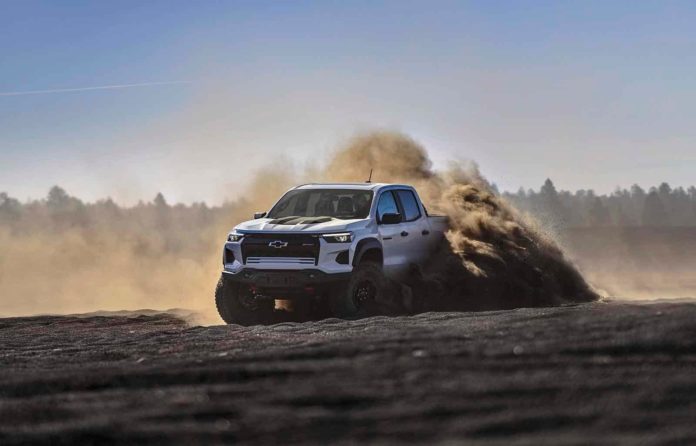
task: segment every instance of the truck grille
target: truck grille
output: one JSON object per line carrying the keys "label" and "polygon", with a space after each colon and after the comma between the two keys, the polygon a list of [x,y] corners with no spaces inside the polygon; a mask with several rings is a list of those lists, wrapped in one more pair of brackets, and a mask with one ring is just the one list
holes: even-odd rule
{"label": "truck grille", "polygon": [[297,234],[247,234],[242,240],[241,247],[243,260],[245,264],[279,263],[294,263],[316,265],[318,260],[320,243],[317,235]]}
{"label": "truck grille", "polygon": [[279,263],[296,264],[315,265],[316,263],[314,258],[306,258],[284,257],[247,257],[246,264],[249,265],[258,264]]}

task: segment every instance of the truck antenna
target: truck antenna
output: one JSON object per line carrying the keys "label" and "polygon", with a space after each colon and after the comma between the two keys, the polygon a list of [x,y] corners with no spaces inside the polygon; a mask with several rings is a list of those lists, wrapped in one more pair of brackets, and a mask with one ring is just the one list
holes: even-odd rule
{"label": "truck antenna", "polygon": [[371,167],[369,177],[367,181],[365,182],[367,183],[371,183],[371,179],[373,170]]}

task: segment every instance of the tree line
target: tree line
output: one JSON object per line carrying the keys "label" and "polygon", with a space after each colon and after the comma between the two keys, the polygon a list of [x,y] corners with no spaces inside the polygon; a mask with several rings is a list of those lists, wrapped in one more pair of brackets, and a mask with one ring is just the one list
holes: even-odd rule
{"label": "tree line", "polygon": [[528,212],[549,225],[558,228],[578,227],[629,226],[696,226],[696,187],[692,186],[687,189],[682,187],[672,188],[667,182],[646,190],[635,184],[630,189],[618,188],[610,194],[597,194],[592,190],[558,191],[551,180],[547,179],[538,191],[520,189],[515,193],[505,192],[501,195],[520,210]]}
{"label": "tree line", "polygon": [[[0,226],[17,233],[29,233],[35,231],[57,231],[73,229],[113,229],[114,233],[144,240],[139,234],[158,232],[158,238],[166,238],[170,249],[174,246],[182,247],[183,241],[199,238],[194,234],[213,229],[223,231],[233,226],[237,220],[251,217],[239,211],[255,208],[242,201],[227,202],[219,206],[209,206],[203,203],[169,205],[162,194],[157,194],[151,202],[141,202],[131,207],[121,207],[110,198],[87,204],[55,185],[44,199],[22,202],[0,191]],[[687,189],[681,187],[673,188],[667,183],[646,190],[635,184],[629,189],[618,189],[610,194],[597,194],[592,190],[579,190],[575,192],[557,190],[552,181],[548,178],[538,190],[520,188],[517,192],[504,192],[500,194],[518,209],[531,214],[549,226],[558,228],[608,226],[696,226],[696,187],[692,186]],[[205,236],[212,238],[212,233]]]}

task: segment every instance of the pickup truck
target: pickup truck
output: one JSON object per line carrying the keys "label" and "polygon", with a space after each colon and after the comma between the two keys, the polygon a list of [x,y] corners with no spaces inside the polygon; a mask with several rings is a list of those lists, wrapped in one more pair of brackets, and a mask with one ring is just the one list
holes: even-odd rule
{"label": "pickup truck", "polygon": [[254,219],[238,224],[228,235],[223,251],[223,270],[215,292],[217,310],[225,322],[246,325],[264,324],[272,321],[276,300],[286,300],[301,303],[326,303],[334,317],[357,318],[369,305],[380,301],[389,280],[401,280],[416,265],[422,265],[442,239],[447,225],[445,217],[429,216],[415,189],[409,185],[374,183],[342,183],[338,184],[305,184],[287,191],[269,211],[254,213]]}

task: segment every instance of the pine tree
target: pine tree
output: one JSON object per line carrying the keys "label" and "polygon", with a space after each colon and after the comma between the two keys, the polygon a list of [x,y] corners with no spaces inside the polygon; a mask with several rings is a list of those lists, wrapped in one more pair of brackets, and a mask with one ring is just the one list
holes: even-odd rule
{"label": "pine tree", "polygon": [[158,192],[153,202],[156,207],[160,208],[167,207],[168,205],[162,193]]}
{"label": "pine tree", "polygon": [[653,189],[647,196],[645,202],[642,215],[642,224],[645,226],[659,226],[663,224],[665,220],[665,208],[661,200],[657,190]]}
{"label": "pine tree", "polygon": [[600,198],[595,196],[593,200],[590,208],[588,213],[589,215],[589,221],[592,226],[607,226],[611,224],[611,220],[610,216],[609,211]]}
{"label": "pine tree", "polygon": [[547,178],[540,190],[538,197],[539,200],[538,207],[539,212],[554,223],[553,226],[558,228],[566,226],[568,220],[566,210],[562,204],[555,186],[551,180]]}

